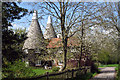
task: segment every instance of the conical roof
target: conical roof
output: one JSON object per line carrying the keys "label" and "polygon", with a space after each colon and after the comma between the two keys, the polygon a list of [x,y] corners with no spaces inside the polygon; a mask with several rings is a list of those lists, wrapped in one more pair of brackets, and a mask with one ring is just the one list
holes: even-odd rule
{"label": "conical roof", "polygon": [[50,15],[48,18],[48,20],[45,33],[44,36],[45,39],[57,38],[55,31],[52,25],[52,19]]}
{"label": "conical roof", "polygon": [[28,31],[27,36],[28,37],[25,41],[23,48],[24,49],[38,49],[41,45],[42,47],[42,42],[44,38],[43,39],[43,35],[38,21],[37,11],[34,11],[31,24]]}

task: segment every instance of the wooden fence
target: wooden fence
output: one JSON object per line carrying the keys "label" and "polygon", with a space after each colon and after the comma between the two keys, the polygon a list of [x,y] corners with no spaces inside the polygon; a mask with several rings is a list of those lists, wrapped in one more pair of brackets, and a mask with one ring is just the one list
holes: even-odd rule
{"label": "wooden fence", "polygon": [[68,70],[56,73],[51,73],[47,72],[46,74],[42,75],[29,78],[16,78],[12,79],[14,78],[10,79],[6,78],[2,80],[63,80],[73,78],[77,76],[77,74],[87,74],[85,73],[90,72],[91,68],[92,67],[83,67],[85,68],[76,69]]}

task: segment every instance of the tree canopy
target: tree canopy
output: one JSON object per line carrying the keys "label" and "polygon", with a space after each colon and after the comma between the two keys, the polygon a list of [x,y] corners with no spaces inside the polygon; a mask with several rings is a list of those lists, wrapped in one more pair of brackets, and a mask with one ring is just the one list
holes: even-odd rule
{"label": "tree canopy", "polygon": [[[19,51],[20,52],[16,52],[16,50],[17,46],[16,48],[15,46],[19,44],[25,39],[24,36],[26,34],[22,34],[21,32],[21,35],[17,33],[14,33],[14,31],[10,29],[8,29],[8,27],[12,27],[11,23],[14,22],[15,19],[21,19],[21,17],[25,16],[27,13],[27,9],[22,8],[17,5],[19,3],[11,2],[3,2],[2,5],[2,51],[3,59],[6,59],[9,61],[14,61],[14,59],[17,59],[19,54],[20,54],[21,51],[18,49],[17,50],[19,50]],[[4,60],[3,61],[4,64]]]}

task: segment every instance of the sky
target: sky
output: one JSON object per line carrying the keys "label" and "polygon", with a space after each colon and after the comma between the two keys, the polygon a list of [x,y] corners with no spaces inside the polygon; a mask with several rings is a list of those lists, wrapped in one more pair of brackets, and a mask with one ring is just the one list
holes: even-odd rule
{"label": "sky", "polygon": [[[30,25],[30,23],[32,19],[32,14],[28,14],[30,15],[27,15],[23,17],[19,20],[15,20],[12,24],[13,25],[13,29],[20,28],[27,28],[27,31]],[[22,2],[19,4],[17,5],[23,8],[28,9],[29,12],[34,10],[34,9],[38,11],[38,13],[39,13],[39,9],[40,11],[39,7],[35,6],[32,6],[34,2]],[[42,25],[46,26],[48,17],[48,15],[45,15],[43,20],[38,20],[40,24],[41,28],[44,34],[45,29]],[[41,16],[38,14],[38,18],[39,17]],[[54,20],[54,18],[51,19]],[[56,2],[56,4],[57,4],[57,3]]]}
{"label": "sky", "polygon": [[[13,21],[15,22],[12,23],[13,26],[12,29],[22,28],[22,29],[26,28],[28,30],[32,20],[32,15],[34,14],[30,14],[28,13],[27,15],[18,20],[17,19]],[[34,8],[36,10],[35,8],[31,6],[32,4],[32,2],[23,2],[19,4],[17,3],[19,7],[23,7],[22,8],[28,9],[28,12],[32,11]],[[45,29],[42,25],[40,20],[38,20],[41,28],[44,33]],[[46,19],[44,22],[44,25],[48,24],[47,23],[47,18]],[[49,16],[45,16],[47,17]],[[37,11],[38,11],[39,10],[37,10]],[[39,14],[38,15],[39,17]]]}
{"label": "sky", "polygon": [[[30,14],[28,13],[27,15],[18,20],[13,20],[15,21],[11,24],[13,25],[12,29],[23,28],[24,29],[25,27],[28,31],[31,21],[32,21],[32,15],[34,14]],[[41,17],[40,14],[39,10],[40,12],[40,8],[38,7],[39,5],[40,4],[36,5],[32,4],[35,2],[22,2],[20,3],[21,4],[17,3],[18,6],[23,8],[28,9],[28,12],[35,10],[39,11],[38,12],[38,17]],[[38,21],[42,30],[42,31],[44,35],[46,24],[47,26],[48,16],[50,15],[44,15],[44,19],[38,19]],[[54,20],[53,16],[52,18],[52,22]],[[43,26],[44,26],[44,27],[43,28]]]}
{"label": "sky", "polygon": [[[32,14],[27,14],[27,15],[18,20],[16,20],[12,23],[13,27],[13,29],[20,28],[24,28],[22,29],[26,28],[28,31],[32,18]],[[34,5],[32,3],[34,2],[21,2],[20,4],[18,3],[17,2],[18,6],[23,8],[28,9],[28,12],[32,11],[34,9],[38,11],[39,13],[39,8],[36,6],[33,7],[32,5]],[[44,19],[45,20],[38,20],[40,24],[40,26],[44,34],[45,29],[42,25],[43,23],[45,27],[47,23],[47,21],[48,15],[46,15]],[[39,17],[39,14],[38,15]]]}
{"label": "sky", "polygon": [[[14,20],[13,24],[12,22],[13,28],[13,29],[20,28],[28,28],[30,24],[29,20],[30,22],[32,19],[32,13],[31,15],[27,15],[18,20],[19,19]],[[27,5],[24,4],[26,3],[21,2],[23,3],[21,3],[17,5],[23,8],[28,9],[30,11],[32,9],[31,6]]]}

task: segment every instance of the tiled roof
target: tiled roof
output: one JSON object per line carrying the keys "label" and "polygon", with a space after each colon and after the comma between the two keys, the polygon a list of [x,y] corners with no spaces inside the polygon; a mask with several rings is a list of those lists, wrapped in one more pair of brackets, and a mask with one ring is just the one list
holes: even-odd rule
{"label": "tiled roof", "polygon": [[47,48],[52,48],[61,47],[62,45],[62,39],[58,38],[52,38],[47,46]]}
{"label": "tiled roof", "polygon": [[[55,48],[62,47],[62,39],[58,38],[52,38],[47,46],[47,48]],[[78,46],[79,46],[80,42],[80,40],[76,38],[69,38],[68,41],[67,47],[68,45],[68,47],[73,46],[71,47]]]}

